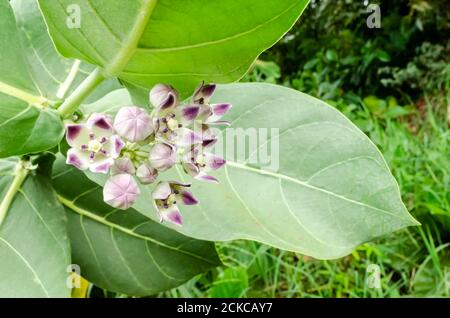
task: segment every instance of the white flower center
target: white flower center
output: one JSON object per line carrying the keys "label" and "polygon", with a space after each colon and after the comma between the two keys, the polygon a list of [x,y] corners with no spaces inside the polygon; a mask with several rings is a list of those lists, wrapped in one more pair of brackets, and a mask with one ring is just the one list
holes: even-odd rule
{"label": "white flower center", "polygon": [[102,143],[95,139],[90,141],[89,140],[88,146],[88,150],[92,152],[97,153],[102,149]]}
{"label": "white flower center", "polygon": [[205,158],[203,154],[201,154],[197,156],[196,160],[197,164],[202,165],[206,164],[205,163]]}
{"label": "white flower center", "polygon": [[178,123],[179,125],[178,121],[172,118],[168,120],[167,125],[168,128],[173,131],[178,128]]}
{"label": "white flower center", "polygon": [[174,204],[176,202],[176,198],[175,194],[171,194],[167,199],[167,204],[170,205]]}

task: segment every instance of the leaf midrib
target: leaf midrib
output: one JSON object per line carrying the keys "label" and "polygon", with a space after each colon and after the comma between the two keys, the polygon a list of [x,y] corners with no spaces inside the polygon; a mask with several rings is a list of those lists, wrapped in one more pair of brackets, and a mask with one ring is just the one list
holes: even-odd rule
{"label": "leaf midrib", "polygon": [[295,2],[289,6],[284,10],[270,19],[263,22],[263,23],[259,24],[252,28],[242,32],[236,33],[236,34],[219,39],[205,42],[188,45],[175,47],[161,48],[151,48],[137,47],[137,51],[150,52],[152,53],[157,52],[169,52],[186,50],[204,47],[224,43],[242,37],[255,32],[266,25],[271,23],[275,21],[291,10],[293,8],[299,4]]}
{"label": "leaf midrib", "polygon": [[319,191],[346,201],[354,204],[358,205],[384,213],[403,220],[405,219],[389,211],[357,201],[342,195],[333,192],[322,188],[317,187],[289,176],[283,174],[272,172],[266,170],[254,168],[246,165],[230,161],[227,161],[227,165],[239,169],[241,169],[268,176],[275,178],[284,180],[295,183],[302,186],[307,187],[316,191]]}
{"label": "leaf midrib", "polygon": [[215,264],[211,261],[198,255],[189,252],[185,250],[181,250],[175,247],[166,244],[162,242],[152,238],[137,233],[131,230],[130,229],[109,221],[103,217],[79,207],[75,205],[75,203],[59,194],[56,194],[57,197],[61,204],[62,204],[74,212],[80,215],[84,216],[104,225],[122,232],[133,237],[153,243],[162,247],[168,249],[190,256],[211,264]]}
{"label": "leaf midrib", "polygon": [[115,56],[111,60],[104,68],[104,72],[105,76],[110,77],[117,75],[124,69],[135,52],[137,48],[139,42],[144,32],[150,18],[156,6],[158,0],[142,0],[142,4],[139,11],[139,14],[136,18],[136,20],[129,33],[127,39],[123,43],[121,47]]}

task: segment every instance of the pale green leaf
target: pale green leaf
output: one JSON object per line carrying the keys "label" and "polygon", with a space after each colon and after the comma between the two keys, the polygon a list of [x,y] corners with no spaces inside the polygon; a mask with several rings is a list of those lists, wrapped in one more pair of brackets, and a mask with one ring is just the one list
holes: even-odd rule
{"label": "pale green leaf", "polygon": [[[184,225],[180,230],[183,234],[197,238],[218,241],[241,239],[256,240],[273,246],[323,259],[337,258],[348,254],[358,245],[405,227],[418,224],[410,215],[401,200],[398,186],[381,154],[374,144],[354,125],[344,116],[326,103],[305,94],[279,86],[256,84],[236,84],[219,86],[212,102],[230,102],[234,105],[226,119],[232,120],[232,129],[238,128],[254,130],[258,135],[258,129],[269,129],[267,135],[252,150],[247,140],[245,155],[238,159],[236,152],[230,154],[226,167],[214,174],[220,181],[219,185],[197,181],[193,182],[192,190],[201,202],[199,206],[183,206]],[[142,187],[143,193],[134,208],[147,216],[157,219],[157,215],[149,202],[151,187]],[[274,155],[272,163],[276,163],[278,158],[275,152],[271,153],[272,138],[279,138],[279,162],[271,168],[270,163],[262,164],[261,157],[268,146],[268,155]],[[191,181],[180,169],[162,175],[161,179]],[[238,139],[224,138],[224,150],[231,151],[237,147]],[[100,175],[87,174],[100,185],[105,180]],[[278,134],[271,134],[271,129],[278,129]]]}
{"label": "pale green leaf", "polygon": [[48,107],[48,100],[40,94],[39,88],[35,83],[27,67],[26,59],[18,38],[19,34],[15,21],[14,15],[8,1],[0,0],[0,29],[4,31],[0,35],[0,157],[7,157],[13,155],[19,155],[46,150],[56,145],[62,137],[63,133],[62,122],[56,113]]}
{"label": "pale green leaf", "polygon": [[[70,290],[65,283],[69,275],[67,268],[70,263],[70,249],[66,229],[66,217],[63,208],[56,199],[47,176],[38,171],[30,173],[20,189],[16,194],[7,215],[0,228],[0,297],[70,297]],[[0,200],[3,200],[5,195],[12,183],[14,170],[18,160],[14,159],[0,160]]]}

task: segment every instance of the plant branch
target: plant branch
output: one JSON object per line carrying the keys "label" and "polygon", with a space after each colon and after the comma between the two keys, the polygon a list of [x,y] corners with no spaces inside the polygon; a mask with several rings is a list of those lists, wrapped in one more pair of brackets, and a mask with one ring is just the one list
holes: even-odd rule
{"label": "plant branch", "polygon": [[58,109],[59,114],[64,118],[71,115],[79,106],[84,99],[101,83],[105,80],[105,76],[103,74],[101,69],[98,66],[77,88],[64,102]]}
{"label": "plant branch", "polygon": [[25,166],[25,161],[20,161],[17,166],[15,171],[14,178],[5,196],[0,204],[0,227],[4,220],[12,202],[15,196],[19,190],[27,176],[29,171]]}

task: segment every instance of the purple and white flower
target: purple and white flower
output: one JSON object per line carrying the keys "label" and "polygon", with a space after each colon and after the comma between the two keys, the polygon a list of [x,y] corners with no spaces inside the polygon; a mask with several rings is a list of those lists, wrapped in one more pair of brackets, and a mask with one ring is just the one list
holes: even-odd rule
{"label": "purple and white flower", "polygon": [[106,174],[114,163],[114,160],[119,157],[121,151],[125,144],[120,137],[115,134],[109,117],[105,115],[93,113],[86,123],[78,124],[70,124],[66,125],[66,138],[68,143],[72,148],[68,150],[66,163],[72,165],[81,170],[89,170],[95,173],[102,173]]}
{"label": "purple and white flower", "polygon": [[[203,84],[194,93],[191,105],[180,105],[178,93],[170,85],[158,84],[150,91],[149,98],[155,109],[150,115],[145,109],[134,106],[127,106],[120,109],[113,121],[109,116],[101,114],[92,114],[85,123],[67,125],[66,139],[71,147],[67,154],[67,162],[81,170],[88,170],[98,173],[110,173],[110,177],[104,186],[103,198],[106,203],[117,209],[126,210],[134,204],[140,195],[139,183],[145,185],[156,183],[160,174],[179,163],[186,173],[196,179],[212,182],[219,181],[208,173],[220,168],[226,163],[224,159],[209,152],[204,152],[205,147],[210,147],[218,140],[213,130],[214,125],[229,124],[221,119],[231,107],[229,103],[211,104],[210,100],[216,88],[214,84]],[[182,216],[177,204],[194,205],[199,203],[188,189],[190,185],[174,181],[158,183],[152,193],[153,202],[162,222],[166,221],[179,226],[183,224]]]}
{"label": "purple and white flower", "polygon": [[182,165],[186,173],[199,180],[211,182],[218,183],[218,180],[214,177],[208,174],[211,171],[217,170],[226,164],[225,159],[211,153],[203,152],[203,147],[199,146],[196,146],[183,156]]}
{"label": "purple and white flower", "polygon": [[198,120],[202,121],[203,124],[212,125],[230,125],[229,121],[224,121],[220,119],[232,108],[232,105],[228,103],[224,103],[210,104],[210,100],[214,93],[216,88],[216,84],[203,84],[196,90],[193,97],[193,101],[195,105],[200,105],[200,110],[197,119]]}
{"label": "purple and white flower", "polygon": [[169,182],[162,182],[157,185],[152,193],[156,209],[160,216],[161,223],[164,220],[179,226],[183,224],[182,216],[177,204],[180,203],[187,205],[194,205],[199,203],[197,199],[188,191],[185,189],[190,187],[190,184],[184,184],[174,181]]}

